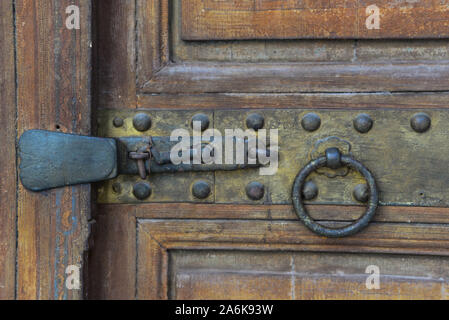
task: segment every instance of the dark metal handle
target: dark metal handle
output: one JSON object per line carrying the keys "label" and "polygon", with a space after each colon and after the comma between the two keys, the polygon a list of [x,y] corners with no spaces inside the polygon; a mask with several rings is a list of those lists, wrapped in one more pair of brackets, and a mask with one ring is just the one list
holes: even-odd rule
{"label": "dark metal handle", "polygon": [[[360,231],[366,227],[372,219],[376,211],[378,204],[378,191],[374,177],[368,169],[361,163],[349,156],[341,155],[339,150],[335,148],[326,149],[326,156],[320,157],[310,162],[300,171],[295,180],[292,191],[292,198],[294,207],[299,218],[308,228],[319,235],[329,237],[343,237],[352,235]],[[302,198],[302,190],[307,177],[314,171],[323,167],[327,167],[335,169],[343,166],[347,166],[356,170],[364,176],[368,185],[370,193],[367,210],[360,218],[350,225],[340,228],[331,228],[320,225],[311,218],[304,206]]]}

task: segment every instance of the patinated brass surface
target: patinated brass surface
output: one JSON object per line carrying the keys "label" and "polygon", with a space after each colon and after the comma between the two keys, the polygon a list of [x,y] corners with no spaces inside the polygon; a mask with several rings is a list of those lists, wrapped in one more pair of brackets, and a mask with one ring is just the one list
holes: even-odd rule
{"label": "patinated brass surface", "polygon": [[[246,119],[248,115],[256,112],[264,116],[266,129],[279,129],[279,170],[274,176],[260,176],[258,168],[241,170],[235,172],[154,174],[147,178],[153,189],[153,195],[144,202],[191,202],[240,203],[259,204],[263,203],[290,204],[292,184],[297,174],[311,159],[323,154],[325,149],[333,146],[338,147],[344,153],[348,153],[361,162],[373,173],[378,186],[380,203],[386,205],[433,206],[446,207],[449,203],[449,143],[447,127],[449,120],[449,110],[395,110],[391,109],[375,110],[356,110],[267,109],[263,110],[234,110],[200,111],[210,116],[210,128],[214,127],[224,133],[225,129],[246,129]],[[134,129],[132,123],[133,116],[139,111],[106,110],[100,112],[98,135],[105,137],[141,136],[170,136],[172,130],[180,128],[190,129],[190,121],[193,115],[200,112],[190,111],[145,110],[152,117],[152,126],[147,132],[140,132]],[[335,172],[327,170],[311,174],[310,178],[317,184],[319,191],[317,198],[307,202],[317,204],[361,204],[353,198],[354,187],[365,182],[360,175],[352,170]],[[132,195],[132,185],[142,180],[137,176],[120,176],[116,179],[101,184],[98,189],[98,201],[104,203],[115,203],[140,202]],[[432,122],[429,130],[423,133],[419,133],[413,130],[409,121],[419,111],[427,112]],[[192,196],[191,187],[196,180],[205,180],[211,183],[212,193],[208,199],[198,200]],[[354,128],[353,121],[360,113],[367,113],[374,121],[372,129],[367,133],[360,133]],[[321,127],[313,132],[306,132],[301,125],[301,120],[306,113],[317,113],[321,119]],[[262,200],[255,201],[248,198],[245,189],[248,184],[254,181],[261,182],[265,187],[265,194]],[[116,128],[113,124],[113,120],[116,116],[124,119],[124,126]],[[112,186],[118,181],[122,187],[120,194],[114,192]]]}

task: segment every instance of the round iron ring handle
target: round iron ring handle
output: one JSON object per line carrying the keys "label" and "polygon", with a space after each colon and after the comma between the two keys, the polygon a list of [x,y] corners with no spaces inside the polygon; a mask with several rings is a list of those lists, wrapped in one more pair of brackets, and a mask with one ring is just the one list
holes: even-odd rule
{"label": "round iron ring handle", "polygon": [[[312,231],[319,235],[333,238],[349,236],[354,234],[360,231],[366,227],[372,219],[376,212],[378,205],[378,191],[374,177],[368,169],[363,164],[349,156],[345,155],[341,155],[339,150],[335,148],[326,149],[326,155],[311,161],[300,171],[295,180],[292,191],[292,199],[295,210],[300,220]],[[367,209],[363,215],[353,223],[347,226],[340,228],[334,228],[326,227],[314,221],[310,216],[304,206],[302,198],[302,190],[307,177],[314,171],[320,168],[325,167],[336,169],[342,166],[346,166],[356,170],[363,175],[367,182],[370,193]]]}

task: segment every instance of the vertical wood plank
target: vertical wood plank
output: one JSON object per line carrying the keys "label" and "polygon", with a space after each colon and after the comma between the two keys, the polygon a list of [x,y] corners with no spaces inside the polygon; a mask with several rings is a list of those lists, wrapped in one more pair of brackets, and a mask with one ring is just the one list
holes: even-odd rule
{"label": "vertical wood plank", "polygon": [[[17,90],[18,136],[28,129],[44,129],[83,134],[90,134],[90,71],[91,31],[90,26],[91,0],[46,0],[42,1],[24,0],[16,0],[17,52]],[[90,186],[71,187],[42,193],[33,193],[26,190],[20,185],[18,196],[17,299],[82,299],[82,290],[69,290],[66,286],[66,267],[70,265],[83,266],[83,254],[88,234],[88,221],[90,213]],[[80,7],[80,30],[66,28],[66,9],[70,4]]]}
{"label": "vertical wood plank", "polygon": [[136,219],[134,215],[135,209],[129,209],[117,211],[108,211],[99,209],[92,230],[92,236],[93,242],[89,251],[88,266],[89,271],[88,284],[88,299],[128,300],[135,299],[136,286]]}
{"label": "vertical wood plank", "polygon": [[135,1],[123,0],[109,0],[107,1],[94,1],[93,15],[95,44],[94,51],[94,86],[93,90],[94,94],[95,104],[98,108],[136,108],[136,75],[135,71],[136,59],[135,6]]}
{"label": "vertical wood plank", "polygon": [[165,0],[157,0],[151,1],[141,0],[137,0],[137,39],[139,47],[137,61],[137,84],[140,88],[159,71],[165,67],[169,62],[169,1]]}
{"label": "vertical wood plank", "polygon": [[0,102],[1,109],[0,116],[0,134],[2,138],[2,142],[0,145],[0,163],[2,167],[2,173],[0,176],[0,300],[9,299],[14,299],[15,295],[15,266],[16,244],[16,184],[17,178],[15,169],[16,161],[15,145],[16,135],[15,69],[14,65],[14,33],[13,0],[2,0],[0,4]]}

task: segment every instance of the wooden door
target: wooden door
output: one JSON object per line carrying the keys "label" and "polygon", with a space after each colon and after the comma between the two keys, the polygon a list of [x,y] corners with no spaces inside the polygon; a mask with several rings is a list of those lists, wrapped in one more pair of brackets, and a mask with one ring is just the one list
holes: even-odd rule
{"label": "wooden door", "polygon": [[[4,139],[0,155],[4,169],[1,176],[0,245],[0,298],[39,299],[330,299],[447,299],[449,279],[449,205],[447,167],[447,139],[449,64],[449,13],[446,2],[429,0],[414,2],[380,0],[375,4],[365,1],[237,0],[46,0],[38,3],[30,0],[0,1],[0,23],[1,91],[0,131]],[[140,201],[131,192],[141,177],[128,175],[93,185],[74,186],[37,193],[27,191],[18,180],[15,143],[25,130],[38,129],[107,137],[169,135],[174,128],[190,128],[190,119],[199,112],[209,117],[211,129],[245,128],[245,117],[255,113],[263,116],[265,128],[280,130],[278,174],[261,177],[255,169],[230,172],[152,174],[144,181],[152,187],[153,194]],[[316,235],[299,220],[290,200],[296,173],[319,153],[327,135],[335,136],[340,146],[371,169],[379,187],[380,204],[372,221],[360,232],[347,237],[332,238]],[[352,170],[334,176],[327,171],[313,174],[320,193],[305,204],[313,219],[335,228],[358,218],[366,209],[353,196],[353,187],[364,180]],[[69,266],[82,266],[84,279],[80,289],[69,288],[66,284]],[[80,28],[68,29],[64,23],[70,4],[80,8]],[[192,195],[192,185],[199,180],[207,181],[212,190],[204,200]],[[141,132],[133,127],[133,117],[138,113],[149,114],[154,123]],[[257,201],[247,196],[246,187],[253,181],[264,185],[264,193]],[[359,114],[367,114],[375,122],[365,133],[352,122]],[[322,120],[315,130],[307,131],[300,119],[313,112]]]}
{"label": "wooden door", "polygon": [[[379,1],[381,29],[367,19],[374,13],[366,1],[338,1],[334,3],[307,1],[245,1],[153,0],[123,1],[115,0],[95,2],[94,105],[98,114],[133,114],[137,109],[152,113],[181,110],[189,112],[212,112],[217,126],[226,119],[217,117],[223,110],[232,110],[242,114],[257,111],[266,115],[275,110],[315,110],[324,116],[329,109],[361,111],[405,110],[410,114],[447,108],[449,75],[448,26],[448,10],[434,0],[410,4],[395,4],[391,1]],[[382,205],[368,228],[348,238],[331,239],[315,235],[299,221],[290,204],[275,204],[275,190],[269,189],[262,201],[250,202],[242,191],[253,175],[241,180],[241,185],[215,174],[222,184],[214,186],[213,199],[206,203],[189,198],[185,201],[145,201],[129,204],[106,200],[104,194],[110,186],[99,185],[92,245],[89,257],[88,298],[156,299],[446,299],[449,280],[448,248],[449,210],[440,205]],[[316,219],[337,221],[356,218],[364,209],[356,205],[339,205],[336,196],[331,203],[308,206]],[[380,288],[374,289],[365,284],[376,266],[380,272]],[[173,175],[157,181],[149,178],[159,189],[180,183]],[[233,189],[235,201],[221,202],[219,192],[225,192],[227,182]],[[291,187],[295,175],[284,178],[283,183]]]}

